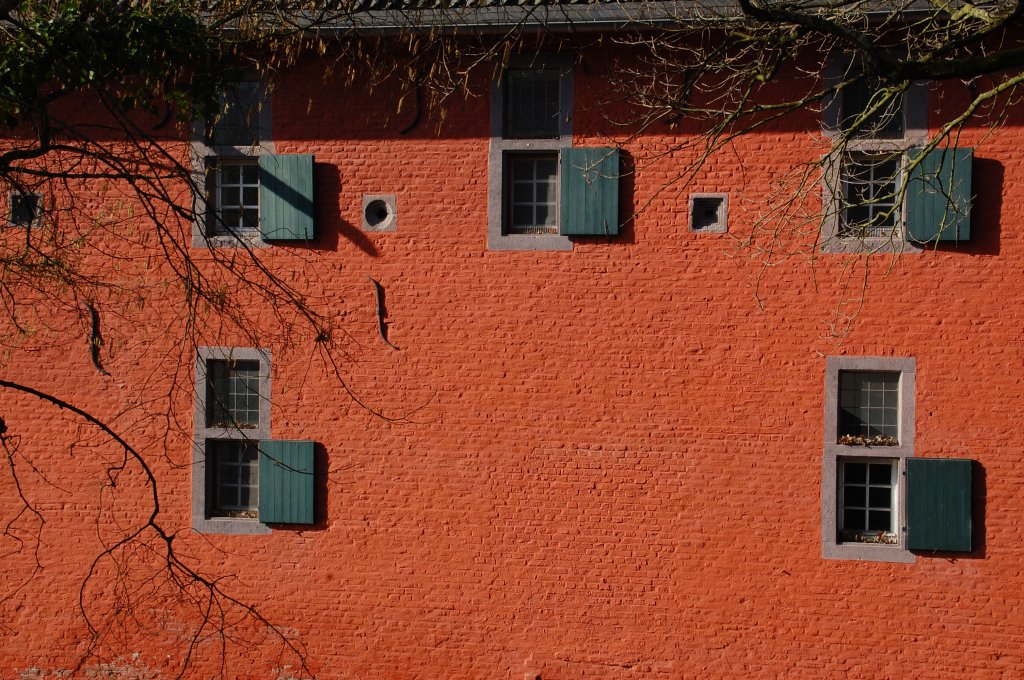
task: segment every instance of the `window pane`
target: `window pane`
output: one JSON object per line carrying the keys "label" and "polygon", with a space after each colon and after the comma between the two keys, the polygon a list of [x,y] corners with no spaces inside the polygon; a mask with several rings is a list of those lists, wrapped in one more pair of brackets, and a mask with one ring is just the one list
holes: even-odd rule
{"label": "window pane", "polygon": [[885,509],[891,507],[891,488],[887,486],[885,487],[872,487],[869,491],[870,507],[878,509]]}
{"label": "window pane", "polygon": [[890,511],[872,510],[868,514],[868,525],[867,529],[870,531],[891,531]]}
{"label": "window pane", "polygon": [[843,529],[857,531],[866,529],[865,514],[864,510],[846,509],[843,514]]}
{"label": "window pane", "polygon": [[869,467],[869,481],[871,485],[882,484],[886,485],[891,484],[892,476],[893,466],[888,464],[871,464]]}
{"label": "window pane", "polygon": [[858,463],[848,462],[844,464],[844,469],[845,473],[844,477],[846,484],[864,484],[866,481],[866,463]]}
{"label": "window pane", "polygon": [[847,507],[857,507],[861,508],[866,507],[866,502],[865,487],[861,486],[852,486],[848,485],[844,487],[844,502]]}

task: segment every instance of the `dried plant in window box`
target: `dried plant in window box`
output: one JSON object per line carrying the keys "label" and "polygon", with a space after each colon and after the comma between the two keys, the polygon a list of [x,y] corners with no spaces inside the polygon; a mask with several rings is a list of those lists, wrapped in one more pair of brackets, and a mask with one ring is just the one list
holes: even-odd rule
{"label": "dried plant in window box", "polygon": [[840,533],[840,540],[844,542],[850,542],[887,545],[897,545],[897,538],[894,533],[883,531],[860,531],[842,530]]}
{"label": "dried plant in window box", "polygon": [[885,435],[877,435],[873,437],[869,437],[861,435],[851,435],[847,434],[839,437],[838,444],[847,445],[870,446],[897,446],[899,443],[897,438]]}

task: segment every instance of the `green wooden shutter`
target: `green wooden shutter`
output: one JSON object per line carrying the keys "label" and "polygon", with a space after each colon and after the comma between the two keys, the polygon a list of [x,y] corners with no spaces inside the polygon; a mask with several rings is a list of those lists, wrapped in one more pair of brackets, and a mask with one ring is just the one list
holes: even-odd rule
{"label": "green wooden shutter", "polygon": [[[972,193],[971,189],[973,148],[940,148],[930,151],[910,173],[906,190],[908,235],[911,240],[922,242],[935,241],[965,241],[970,239],[970,213]],[[923,149],[910,149],[911,161],[920,157]]]}
{"label": "green wooden shutter", "polygon": [[560,150],[560,234],[565,235],[617,235],[619,231],[619,153],[617,148],[566,148]]}
{"label": "green wooden shutter", "polygon": [[275,441],[259,441],[259,518],[261,522],[272,523],[314,524],[314,443],[310,441]]}
{"label": "green wooden shutter", "polygon": [[259,156],[260,182],[260,235],[266,240],[293,240],[308,241],[315,238],[313,188],[313,155],[263,155]]}
{"label": "green wooden shutter", "polygon": [[913,550],[952,551],[972,551],[971,489],[972,483],[972,461],[960,459],[942,459],[908,458],[906,467],[907,475],[906,501],[907,505],[907,548]]}

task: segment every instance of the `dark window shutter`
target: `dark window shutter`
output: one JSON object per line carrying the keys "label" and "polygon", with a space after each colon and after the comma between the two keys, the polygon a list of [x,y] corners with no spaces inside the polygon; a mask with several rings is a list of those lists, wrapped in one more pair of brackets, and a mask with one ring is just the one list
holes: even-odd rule
{"label": "dark window shutter", "polygon": [[275,441],[260,441],[259,472],[259,518],[262,523],[314,524],[314,443],[310,441]]}
{"label": "dark window shutter", "polygon": [[[928,152],[917,166],[911,171],[906,189],[908,237],[912,240],[921,242],[936,241],[965,241],[970,239],[970,213],[972,193],[971,189],[973,148],[939,148]],[[921,156],[922,148],[910,149],[911,162]]]}
{"label": "dark window shutter", "polygon": [[952,551],[972,551],[971,495],[973,462],[969,460],[951,459],[908,458],[906,467],[907,475],[907,548],[911,550]]}
{"label": "dark window shutter", "polygon": [[615,148],[566,148],[560,150],[560,234],[565,235],[617,235],[619,231],[619,151]]}
{"label": "dark window shutter", "polygon": [[290,240],[309,241],[314,238],[313,155],[268,155],[259,156],[260,180],[260,229],[262,238],[266,240]]}

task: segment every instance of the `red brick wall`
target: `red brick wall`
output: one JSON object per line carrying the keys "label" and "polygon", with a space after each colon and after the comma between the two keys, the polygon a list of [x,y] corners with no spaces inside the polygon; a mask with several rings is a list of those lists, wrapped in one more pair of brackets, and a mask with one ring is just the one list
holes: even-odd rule
{"label": "red brick wall", "polygon": [[[404,136],[411,109],[395,114],[396,92],[343,86],[311,62],[284,75],[272,98],[277,152],[316,153],[319,240],[309,247],[273,246],[257,256],[335,322],[340,375],[359,403],[338,382],[309,330],[283,325],[257,297],[242,293],[240,303],[260,324],[259,345],[273,349],[273,437],[317,440],[328,467],[319,524],[307,530],[275,529],[270,536],[201,536],[191,533],[190,465],[193,345],[256,345],[208,313],[198,328],[186,327],[180,288],[162,262],[155,237],[122,188],[98,183],[79,188],[94,199],[90,237],[126,256],[114,266],[86,245],[83,252],[132,292],[101,294],[107,377],[88,361],[86,321],[49,304],[26,335],[5,331],[0,373],[100,414],[142,452],[159,482],[160,522],[182,559],[282,629],[320,677],[361,678],[919,677],[1016,676],[1024,672],[1022,529],[1024,454],[1015,434],[1024,312],[1017,311],[1024,254],[1020,119],[995,130],[976,151],[973,241],[911,255],[780,257],[739,247],[797,165],[821,157],[820,114],[811,111],[737,140],[713,157],[690,186],[673,183],[689,154],[660,155],[690,134],[661,125],[624,145],[638,169],[629,206],[642,210],[620,238],[579,240],[571,252],[490,252],[486,249],[488,117],[486,81]],[[97,554],[143,522],[153,506],[137,464],[115,473],[122,452],[80,419],[6,389],[0,411],[19,447],[13,456],[26,499],[47,518],[39,544],[35,516],[22,513],[10,472],[0,477],[0,516],[14,524],[0,540],[5,576],[0,611],[0,677],[74,669],[92,639],[79,610],[80,600],[100,637],[85,668],[138,678],[172,673],[190,653],[194,677],[299,675],[296,655],[258,621],[240,623],[237,605],[199,629],[204,590],[168,583],[153,531],[96,565],[97,575],[79,590]],[[955,558],[921,556],[911,565],[822,560],[820,514],[824,356],[911,356],[917,359],[917,455],[974,458],[983,471],[975,552]],[[575,145],[625,137],[595,106],[607,76],[596,53],[575,70]],[[691,190],[730,193],[730,235],[688,233],[685,201]],[[397,232],[366,235],[359,230],[362,194],[397,195]],[[371,276],[386,288],[391,350],[379,339]],[[932,127],[967,90],[952,85],[931,90]],[[828,337],[836,312],[857,314],[844,339]],[[985,127],[967,129],[960,144],[981,143]],[[216,631],[225,626],[235,640],[223,651]],[[810,227],[788,245],[814,239]],[[215,253],[192,250],[201,263]]]}

